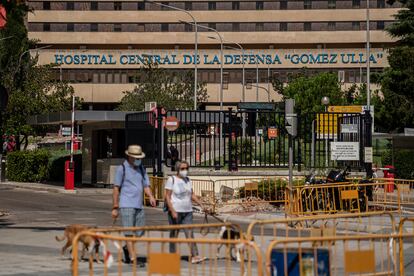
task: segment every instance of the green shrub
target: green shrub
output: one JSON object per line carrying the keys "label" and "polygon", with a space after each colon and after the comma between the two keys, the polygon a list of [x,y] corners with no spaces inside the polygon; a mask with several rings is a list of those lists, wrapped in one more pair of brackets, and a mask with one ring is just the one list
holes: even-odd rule
{"label": "green shrub", "polygon": [[257,191],[253,190],[254,191],[245,191],[244,187],[239,188],[239,198],[252,197],[257,197],[263,200],[268,201],[280,201],[285,199],[285,189],[289,183],[285,180],[281,179],[270,179],[266,180],[259,181]]}
{"label": "green shrub", "polygon": [[246,139],[238,138],[236,144],[236,141],[232,141],[230,149],[231,153],[231,155],[230,160],[234,160],[237,156],[238,161],[239,160],[240,164],[249,164],[252,162],[253,152],[253,143],[250,139]]}
{"label": "green shrub", "polygon": [[8,180],[22,182],[38,182],[43,181],[47,179],[49,174],[49,168],[48,164],[50,155],[47,151],[43,150],[36,150],[32,151],[17,151],[7,154],[7,173],[6,173]]}
{"label": "green shrub", "polygon": [[[406,179],[414,179],[414,151],[410,150],[395,150],[394,153],[394,166],[396,169],[396,176],[397,178]],[[386,151],[382,156],[382,165],[391,165],[392,163],[392,152],[390,151]]]}

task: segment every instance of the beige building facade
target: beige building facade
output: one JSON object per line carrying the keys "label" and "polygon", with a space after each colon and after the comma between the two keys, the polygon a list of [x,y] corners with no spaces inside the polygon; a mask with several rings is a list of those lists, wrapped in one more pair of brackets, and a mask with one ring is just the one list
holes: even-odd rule
{"label": "beige building facade", "polygon": [[[75,89],[76,94],[84,99],[85,109],[102,110],[114,109],[126,90],[132,90],[135,85],[136,77],[145,59],[149,57],[161,66],[175,71],[192,70],[197,62],[199,81],[207,83],[208,99],[201,107],[207,109],[217,109],[220,101],[220,66],[223,61],[223,102],[229,107],[241,101],[256,102],[278,101],[281,97],[272,88],[271,81],[277,79],[286,83],[290,77],[306,66],[308,75],[327,71],[336,73],[344,87],[366,81],[366,0],[360,0],[284,0],[252,1],[248,0],[230,1],[183,0],[158,2],[185,10],[193,15],[198,24],[216,29],[225,40],[222,62],[218,35],[198,27],[198,58],[194,53],[195,35],[193,26],[187,23],[192,21],[188,14],[151,3],[137,0],[133,1],[32,1],[28,3],[33,9],[28,18],[29,37],[39,40],[39,47],[47,47],[33,52],[39,54],[39,64],[55,63],[59,65],[56,70],[56,78],[69,81]],[[384,30],[393,20],[400,7],[397,3],[390,7],[385,0],[370,0],[371,69],[378,72],[388,65],[386,48],[393,44],[393,40]],[[242,95],[243,63],[245,68],[245,99]],[[238,48],[237,43],[243,47],[244,53]]]}

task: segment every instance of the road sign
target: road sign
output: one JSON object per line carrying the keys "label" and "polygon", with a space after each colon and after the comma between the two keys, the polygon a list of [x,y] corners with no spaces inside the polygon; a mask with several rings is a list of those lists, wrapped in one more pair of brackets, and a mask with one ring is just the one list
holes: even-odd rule
{"label": "road sign", "polygon": [[373,148],[371,147],[365,147],[364,150],[364,159],[366,163],[373,163]]}
{"label": "road sign", "polygon": [[364,109],[362,105],[354,105],[350,106],[329,106],[328,108],[328,112],[339,113],[362,113]]}
{"label": "road sign", "polygon": [[360,157],[359,146],[359,142],[332,142],[330,143],[331,147],[331,160],[334,161],[359,161]]}
{"label": "road sign", "polygon": [[179,125],[179,121],[176,117],[172,116],[170,116],[165,118],[165,128],[170,131],[174,131],[178,129]]}
{"label": "road sign", "polygon": [[241,102],[243,103],[238,103],[238,109],[249,110],[274,110],[276,106],[275,103],[267,103],[249,102]]}
{"label": "road sign", "polygon": [[358,133],[358,125],[356,124],[341,124],[341,133]]}
{"label": "road sign", "polygon": [[273,139],[277,138],[278,134],[278,129],[273,127],[269,128],[268,129],[268,139]]}

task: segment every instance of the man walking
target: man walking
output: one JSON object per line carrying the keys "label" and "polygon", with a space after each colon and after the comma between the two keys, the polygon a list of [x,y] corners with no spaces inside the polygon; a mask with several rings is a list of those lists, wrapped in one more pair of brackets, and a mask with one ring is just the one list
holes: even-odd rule
{"label": "man walking", "polygon": [[[113,195],[113,202],[112,215],[113,219],[116,219],[120,213],[123,227],[137,227],[145,225],[145,220],[143,206],[143,193],[145,193],[149,198],[151,206],[155,207],[156,201],[151,192],[149,178],[143,165],[141,160],[146,156],[140,145],[130,145],[125,152],[126,156],[126,160],[117,169],[115,176]],[[127,248],[132,260],[136,259],[135,251],[131,242],[127,242]],[[137,231],[134,233],[130,232],[125,232],[125,236],[128,237],[135,235],[139,237],[143,235],[143,231]],[[127,257],[124,261],[128,262]]]}

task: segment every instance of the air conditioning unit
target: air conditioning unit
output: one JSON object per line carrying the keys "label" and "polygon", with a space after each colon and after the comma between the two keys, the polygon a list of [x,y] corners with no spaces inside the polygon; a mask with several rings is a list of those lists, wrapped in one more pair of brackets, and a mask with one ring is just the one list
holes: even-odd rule
{"label": "air conditioning unit", "polygon": [[156,108],[157,107],[157,103],[155,102],[145,102],[145,111],[151,111],[151,110]]}
{"label": "air conditioning unit", "polygon": [[343,83],[345,82],[345,71],[341,70],[342,71],[338,71],[338,82]]}

